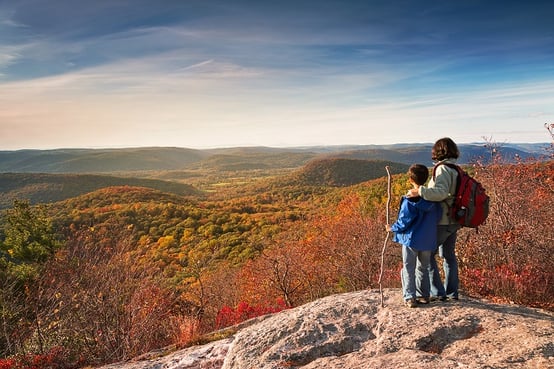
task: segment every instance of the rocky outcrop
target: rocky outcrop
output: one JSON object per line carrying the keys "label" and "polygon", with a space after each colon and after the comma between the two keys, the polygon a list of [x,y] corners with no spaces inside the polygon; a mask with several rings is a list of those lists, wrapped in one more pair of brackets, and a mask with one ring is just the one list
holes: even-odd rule
{"label": "rocky outcrop", "polygon": [[330,296],[295,308],[252,321],[232,336],[206,345],[185,349],[160,358],[109,365],[105,369],[203,368],[242,369],[281,369],[300,368],[305,369],[322,368],[326,369],[412,368],[554,368],[554,313],[512,305],[501,305],[463,297],[459,301],[437,302],[411,309],[403,306],[400,290],[385,290],[383,308],[379,292],[367,290]]}

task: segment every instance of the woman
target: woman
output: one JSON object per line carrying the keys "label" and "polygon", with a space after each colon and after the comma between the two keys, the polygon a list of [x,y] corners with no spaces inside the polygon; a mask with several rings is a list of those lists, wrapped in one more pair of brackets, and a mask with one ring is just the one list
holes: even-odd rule
{"label": "woman", "polygon": [[[424,200],[441,202],[442,216],[439,222],[437,233],[437,248],[431,256],[430,269],[431,299],[437,299],[444,301],[448,298],[457,300],[459,283],[457,258],[455,252],[455,247],[457,232],[460,228],[459,224],[450,218],[448,209],[452,204],[455,193],[458,173],[455,169],[441,164],[446,163],[456,164],[459,154],[458,147],[451,138],[442,138],[436,141],[432,149],[432,158],[435,163],[434,174],[427,186],[421,186],[417,189],[412,189],[408,191],[407,197],[421,196]],[[437,251],[442,259],[445,278],[444,285],[441,281],[435,256]]]}

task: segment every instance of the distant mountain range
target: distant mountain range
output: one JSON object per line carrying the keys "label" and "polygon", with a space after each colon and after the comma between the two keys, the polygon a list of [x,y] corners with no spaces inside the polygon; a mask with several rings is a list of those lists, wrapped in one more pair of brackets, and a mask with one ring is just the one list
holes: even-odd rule
{"label": "distant mountain range", "polygon": [[[336,158],[391,161],[406,164],[417,162],[432,166],[430,155],[432,143],[417,144],[374,145],[352,146],[324,146],[285,148],[255,147],[243,147],[201,150],[184,148],[158,147],[110,149],[67,149],[0,151],[0,172],[27,173],[116,173],[146,171],[191,170],[197,169],[223,171],[258,169],[294,168],[302,166],[315,158]],[[498,150],[505,160],[512,161],[515,157],[526,158],[532,156],[539,157],[545,154],[548,143],[541,144],[503,144]],[[492,152],[483,144],[459,144],[461,153],[460,164],[469,163],[477,160],[488,161]]]}
{"label": "distant mountain range", "polygon": [[[0,210],[12,206],[14,199],[27,199],[32,203],[51,203],[78,196],[108,187],[147,188],[179,196],[202,196],[207,194],[193,186],[200,181],[217,183],[235,178],[270,176],[278,185],[309,186],[347,186],[382,177],[384,166],[390,166],[392,174],[405,173],[409,165],[416,162],[432,166],[430,156],[432,144],[400,144],[384,146],[342,146],[293,148],[243,147],[207,150],[198,150],[182,148],[83,149],[0,151]],[[506,146],[499,149],[499,154],[509,161],[515,158],[541,157],[549,145],[526,144],[519,147]],[[481,144],[460,145],[462,164],[478,160],[485,161],[491,157],[491,151]],[[196,178],[196,182],[187,180],[192,177]]]}

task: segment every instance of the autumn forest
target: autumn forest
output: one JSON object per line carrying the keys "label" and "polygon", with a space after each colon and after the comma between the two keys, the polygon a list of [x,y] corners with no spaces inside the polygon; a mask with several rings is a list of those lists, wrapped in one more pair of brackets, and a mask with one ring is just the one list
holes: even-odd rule
{"label": "autumn forest", "polygon": [[[223,336],[236,324],[255,316],[287,309],[334,293],[379,288],[382,248],[386,237],[387,185],[385,166],[392,167],[392,193],[389,211],[394,221],[401,195],[410,187],[405,173],[409,165],[393,161],[335,158],[320,160],[298,155],[294,160],[277,168],[237,166],[221,172],[198,167],[188,171],[151,171],[139,174],[120,173],[116,182],[104,173],[101,185],[83,190],[82,177],[68,174],[54,174],[35,183],[37,174],[12,174],[5,182],[26,181],[2,212],[0,224],[0,358],[0,368],[76,368],[126,360],[162,347],[183,347]],[[463,166],[483,184],[492,200],[488,222],[478,229],[462,228],[456,245],[463,295],[553,310],[554,304],[554,230],[551,223],[554,212],[554,150],[552,146],[539,157],[505,159],[501,146],[490,142],[486,146],[491,160],[474,159]],[[392,242],[385,248],[382,284],[386,288],[400,288],[401,248]],[[72,193],[68,198],[52,197],[52,193]],[[553,126],[547,129],[553,139]]]}

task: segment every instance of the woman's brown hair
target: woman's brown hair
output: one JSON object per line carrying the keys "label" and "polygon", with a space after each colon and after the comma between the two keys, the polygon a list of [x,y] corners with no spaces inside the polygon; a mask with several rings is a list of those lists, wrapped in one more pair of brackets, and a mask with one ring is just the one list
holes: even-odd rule
{"label": "woman's brown hair", "polygon": [[447,137],[440,139],[436,141],[432,149],[432,161],[441,161],[447,159],[457,159],[459,156],[459,151],[457,146],[453,140]]}

